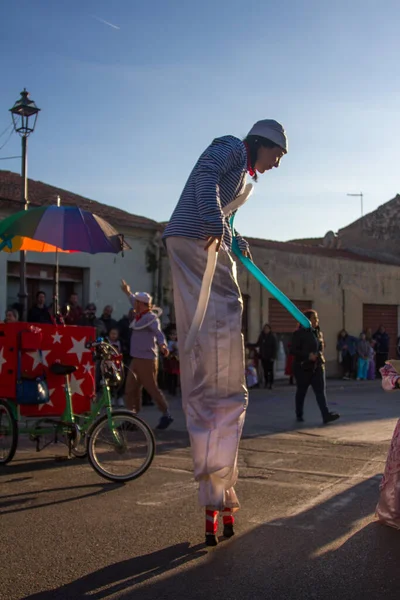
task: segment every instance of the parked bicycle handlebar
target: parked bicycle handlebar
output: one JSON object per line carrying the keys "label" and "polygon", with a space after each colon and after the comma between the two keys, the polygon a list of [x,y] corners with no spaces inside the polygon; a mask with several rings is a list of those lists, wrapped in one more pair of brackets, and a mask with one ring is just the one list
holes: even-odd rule
{"label": "parked bicycle handlebar", "polygon": [[94,341],[90,341],[85,344],[86,349],[91,349],[95,350],[97,348],[112,351],[114,354],[119,355],[119,352],[109,343],[102,338],[98,338],[98,339]]}

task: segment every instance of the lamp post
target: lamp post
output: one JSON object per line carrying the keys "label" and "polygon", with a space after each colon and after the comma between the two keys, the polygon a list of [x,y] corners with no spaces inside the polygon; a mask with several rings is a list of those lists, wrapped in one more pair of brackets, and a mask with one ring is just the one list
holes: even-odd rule
{"label": "lamp post", "polygon": [[[29,206],[28,193],[27,164],[27,139],[34,130],[40,109],[36,106],[35,102],[29,99],[29,94],[25,88],[20,94],[21,96],[10,110],[12,115],[14,130],[21,136],[22,150],[21,177],[21,201],[24,205],[24,209],[27,210]],[[20,251],[20,288],[18,296],[22,310],[22,320],[27,320],[27,297],[26,274],[26,255],[25,251]]]}
{"label": "lamp post", "polygon": [[347,196],[355,197],[359,197],[361,201],[361,217],[363,217],[363,193],[361,192],[357,194],[347,194]]}

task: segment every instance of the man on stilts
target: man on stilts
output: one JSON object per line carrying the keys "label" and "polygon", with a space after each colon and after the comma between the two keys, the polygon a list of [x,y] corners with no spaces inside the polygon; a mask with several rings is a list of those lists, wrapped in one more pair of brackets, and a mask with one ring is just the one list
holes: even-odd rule
{"label": "man on stilts", "polygon": [[234,487],[238,478],[237,457],[249,395],[245,383],[244,347],[242,333],[242,299],[236,276],[236,264],[231,255],[232,235],[235,235],[243,253],[249,254],[248,244],[236,232],[232,234],[228,218],[237,206],[245,187],[247,172],[257,181],[257,174],[278,167],[281,159],[288,149],[286,134],[282,126],[274,120],[263,120],[255,124],[244,141],[232,136],[216,138],[200,157],[188,180],[164,234],[172,272],[178,340],[182,349],[186,345],[194,318],[207,265],[207,252],[218,252],[218,257],[209,297],[201,327],[197,332],[191,350],[180,354],[182,399],[192,450],[195,478],[199,483],[199,501],[206,511],[206,545],[213,546],[217,544],[218,514],[222,515],[225,538],[234,535],[234,513],[240,506]]}

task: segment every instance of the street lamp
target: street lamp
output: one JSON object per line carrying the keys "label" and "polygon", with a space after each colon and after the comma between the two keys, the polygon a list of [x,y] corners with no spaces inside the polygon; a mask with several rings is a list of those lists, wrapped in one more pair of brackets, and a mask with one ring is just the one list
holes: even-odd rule
{"label": "street lamp", "polygon": [[[38,115],[40,109],[36,106],[35,102],[29,99],[29,94],[25,88],[20,94],[21,96],[10,110],[12,117],[14,129],[21,137],[22,147],[21,180],[21,201],[24,205],[24,209],[27,210],[29,205],[28,196],[27,161],[27,138],[34,131]],[[22,309],[22,319],[24,322],[27,318],[27,299],[26,274],[26,255],[25,251],[20,251],[20,290],[18,295]]]}
{"label": "street lamp", "polygon": [[361,217],[363,217],[363,193],[361,192],[357,194],[347,194],[347,196],[355,197],[359,197],[361,201]]}

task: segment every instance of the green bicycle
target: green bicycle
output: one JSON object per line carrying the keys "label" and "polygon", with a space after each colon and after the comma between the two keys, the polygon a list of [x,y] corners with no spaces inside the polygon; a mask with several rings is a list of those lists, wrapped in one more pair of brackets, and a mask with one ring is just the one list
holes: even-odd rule
{"label": "green bicycle", "polygon": [[60,419],[48,418],[37,420],[32,427],[21,425],[19,407],[13,402],[6,399],[0,399],[0,465],[4,465],[12,460],[17,448],[19,434],[26,433],[36,445],[36,451],[42,450],[51,443],[64,442],[68,449],[68,457],[88,458],[91,465],[98,474],[107,479],[116,482],[125,482],[136,479],[146,472],[153,460],[155,452],[155,440],[152,430],[144,421],[126,409],[113,409],[111,399],[111,389],[121,384],[123,377],[123,367],[121,358],[111,345],[100,339],[94,342],[89,342],[86,347],[92,350],[94,359],[98,362],[102,381],[102,391],[98,398],[92,403],[90,412],[79,415],[73,414],[73,409],[69,377],[77,368],[73,366],[54,363],[50,368],[54,375],[65,377],[65,394],[66,404],[64,412]]}

